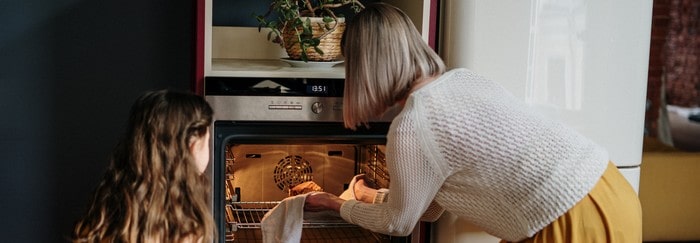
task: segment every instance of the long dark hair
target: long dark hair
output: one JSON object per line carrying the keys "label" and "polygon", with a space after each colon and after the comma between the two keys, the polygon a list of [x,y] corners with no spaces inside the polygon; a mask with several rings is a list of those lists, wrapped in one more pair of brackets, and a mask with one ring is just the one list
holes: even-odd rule
{"label": "long dark hair", "polygon": [[86,215],[75,224],[72,238],[72,242],[165,242],[199,241],[210,242],[213,238],[215,227],[208,202],[210,186],[207,177],[201,175],[196,166],[194,158],[189,149],[189,145],[192,138],[205,136],[212,121],[213,110],[202,97],[189,93],[161,90],[146,93],[137,99],[131,109],[125,136],[117,145],[112,155],[108,169],[101,182],[97,187]]}

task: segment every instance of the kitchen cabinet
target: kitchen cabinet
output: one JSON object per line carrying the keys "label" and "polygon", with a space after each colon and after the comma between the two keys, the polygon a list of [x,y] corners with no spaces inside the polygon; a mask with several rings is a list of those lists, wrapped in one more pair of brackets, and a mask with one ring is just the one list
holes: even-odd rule
{"label": "kitchen cabinet", "polygon": [[[258,31],[258,27],[244,26],[217,26],[213,24],[213,0],[197,0],[197,21],[196,81],[195,88],[197,93],[202,94],[204,76],[242,77],[294,77],[317,78],[344,78],[344,68],[341,63],[331,68],[303,68],[293,67],[279,59],[287,56],[284,50],[276,44],[267,40],[267,30]],[[437,11],[437,0],[388,0],[383,1],[398,7],[405,11],[412,19],[426,41],[435,44]]]}

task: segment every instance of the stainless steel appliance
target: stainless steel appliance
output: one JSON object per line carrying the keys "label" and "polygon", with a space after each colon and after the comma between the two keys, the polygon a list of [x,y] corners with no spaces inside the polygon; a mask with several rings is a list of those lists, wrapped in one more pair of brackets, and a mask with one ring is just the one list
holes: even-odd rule
{"label": "stainless steel appliance", "polygon": [[[212,138],[213,153],[211,166],[213,195],[213,211],[218,228],[219,242],[261,242],[260,221],[265,213],[290,194],[290,188],[310,180],[325,191],[339,195],[347,188],[347,184],[355,174],[364,173],[381,187],[388,187],[389,178],[385,168],[384,147],[391,114],[371,123],[369,127],[354,131],[344,128],[342,121],[342,103],[343,79],[210,77],[205,78],[205,97],[215,111]],[[350,224],[336,217],[303,222],[302,242],[410,242],[413,237],[392,237],[371,232]]]}

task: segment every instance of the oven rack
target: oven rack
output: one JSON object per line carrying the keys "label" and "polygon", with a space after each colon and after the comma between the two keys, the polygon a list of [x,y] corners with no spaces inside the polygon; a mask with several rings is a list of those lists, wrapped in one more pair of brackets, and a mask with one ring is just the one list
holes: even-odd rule
{"label": "oven rack", "polygon": [[[257,229],[261,228],[261,221],[265,214],[280,203],[280,201],[267,201],[265,202],[234,202],[226,204],[226,219],[231,231],[235,231],[238,229]],[[303,220],[302,228],[329,228],[352,227],[358,227],[347,222],[338,216],[325,213],[313,213],[314,216]]]}
{"label": "oven rack", "polygon": [[368,159],[360,163],[360,172],[365,174],[367,179],[370,184],[377,188],[388,188],[389,184],[390,178],[389,174],[386,168],[386,160],[385,153],[381,150],[375,145],[371,147],[367,150],[368,155]]}

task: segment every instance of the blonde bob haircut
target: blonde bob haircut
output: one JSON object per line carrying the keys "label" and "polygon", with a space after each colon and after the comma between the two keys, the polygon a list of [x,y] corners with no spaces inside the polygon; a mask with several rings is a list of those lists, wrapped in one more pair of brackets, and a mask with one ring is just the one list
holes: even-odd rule
{"label": "blonde bob haircut", "polygon": [[396,7],[383,3],[375,3],[368,6],[354,17],[347,25],[342,41],[342,48],[345,59],[345,82],[343,106],[344,126],[353,130],[362,125],[367,126],[370,119],[378,117],[398,102],[405,99],[416,81],[425,78],[437,76],[445,72],[445,66],[443,61],[423,39],[407,15]]}

